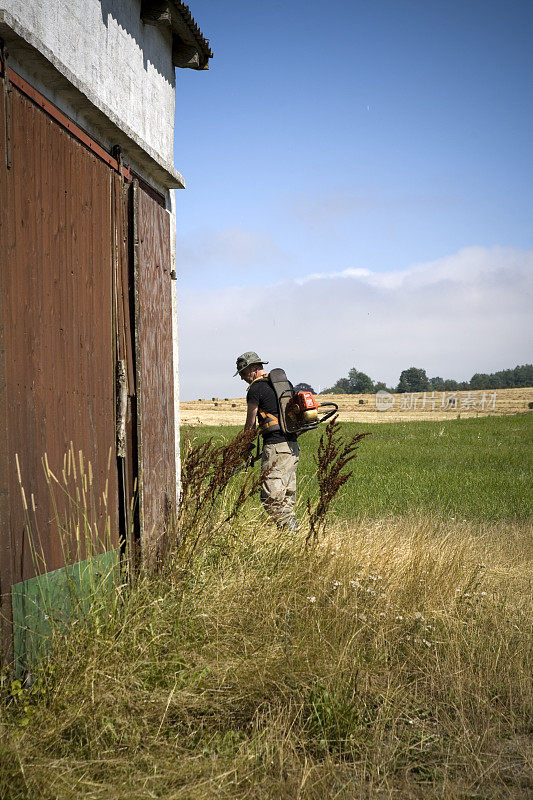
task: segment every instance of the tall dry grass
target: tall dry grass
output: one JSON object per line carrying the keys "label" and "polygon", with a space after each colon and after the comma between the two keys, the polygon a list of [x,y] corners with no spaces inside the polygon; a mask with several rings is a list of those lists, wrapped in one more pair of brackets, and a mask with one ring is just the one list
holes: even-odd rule
{"label": "tall dry grass", "polygon": [[[261,521],[242,519],[223,544],[224,533],[199,550],[179,579],[170,559],[160,574],[142,577],[132,589],[119,585],[107,608],[56,639],[50,658],[32,690],[22,689],[2,705],[0,735],[0,796],[4,798],[188,798],[322,799],[327,798],[527,798],[531,790],[532,650],[532,529],[526,524],[471,524],[426,517],[415,519],[389,519],[332,526],[316,548],[305,548],[304,538],[290,541]],[[5,681],[4,694],[14,694]]]}

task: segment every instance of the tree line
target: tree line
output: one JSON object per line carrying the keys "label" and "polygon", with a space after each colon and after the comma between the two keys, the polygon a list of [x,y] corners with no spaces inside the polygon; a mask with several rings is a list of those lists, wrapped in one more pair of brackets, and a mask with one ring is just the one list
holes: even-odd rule
{"label": "tree line", "polygon": [[320,394],[372,394],[382,390],[395,393],[434,391],[445,391],[520,388],[533,386],[533,364],[527,364],[489,374],[485,373],[475,373],[469,381],[457,381],[453,379],[444,379],[440,376],[428,378],[425,369],[411,367],[401,372],[397,387],[389,387],[382,381],[375,382],[366,374],[354,368],[350,369],[347,377],[341,378],[331,387],[323,390]]}

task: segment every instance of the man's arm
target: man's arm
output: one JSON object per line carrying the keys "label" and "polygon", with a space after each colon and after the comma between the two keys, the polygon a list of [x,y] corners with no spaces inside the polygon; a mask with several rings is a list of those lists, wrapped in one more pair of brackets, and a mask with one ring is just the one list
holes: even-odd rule
{"label": "man's arm", "polygon": [[247,401],[247,415],[245,424],[244,429],[246,431],[254,430],[256,425],[257,416],[258,410],[258,403]]}

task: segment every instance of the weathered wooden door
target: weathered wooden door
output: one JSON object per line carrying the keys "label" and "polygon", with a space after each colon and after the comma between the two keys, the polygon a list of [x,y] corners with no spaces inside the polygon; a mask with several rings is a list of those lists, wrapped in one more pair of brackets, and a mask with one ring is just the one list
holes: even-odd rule
{"label": "weathered wooden door", "polygon": [[174,412],[173,332],[171,290],[170,217],[164,206],[134,183],[135,310],[135,338],[137,377],[137,439],[139,471],[139,506],[141,539],[145,556],[151,559],[157,556],[159,544],[175,509],[176,497],[176,456]]}
{"label": "weathered wooden door", "polygon": [[115,246],[112,169],[11,82],[0,79],[0,226],[2,243],[0,249],[0,495],[1,588],[9,651],[11,611],[15,616],[15,650],[20,649],[30,624],[27,598],[42,591],[43,583],[36,589],[32,582],[47,574],[52,585],[60,569],[83,562],[88,555],[105,557],[118,552],[119,540],[117,456],[115,442],[115,291],[113,265]]}
{"label": "weathered wooden door", "polygon": [[0,560],[4,653],[9,657],[14,634],[16,659],[29,650],[31,630],[40,626],[41,599],[48,591],[58,605],[67,603],[62,588],[66,576],[81,584],[88,555],[100,559],[103,571],[117,562],[120,547],[129,540],[132,554],[140,543],[143,558],[157,558],[158,546],[176,503],[176,463],[170,237],[170,217],[159,194],[130,180],[117,157],[112,157],[19,78],[6,79],[0,76]]}

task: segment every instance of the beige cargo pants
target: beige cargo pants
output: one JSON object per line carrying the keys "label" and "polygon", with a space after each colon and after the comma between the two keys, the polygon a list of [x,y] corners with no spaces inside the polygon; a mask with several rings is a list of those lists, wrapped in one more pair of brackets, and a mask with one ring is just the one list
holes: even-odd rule
{"label": "beige cargo pants", "polygon": [[296,475],[299,458],[299,446],[297,442],[284,442],[277,444],[268,444],[264,445],[261,467],[262,480],[260,497],[266,512],[275,520],[279,527],[287,527],[295,530],[296,523],[294,512],[296,493]]}

